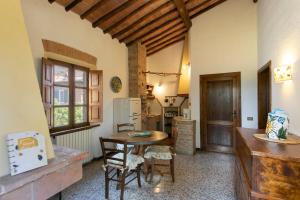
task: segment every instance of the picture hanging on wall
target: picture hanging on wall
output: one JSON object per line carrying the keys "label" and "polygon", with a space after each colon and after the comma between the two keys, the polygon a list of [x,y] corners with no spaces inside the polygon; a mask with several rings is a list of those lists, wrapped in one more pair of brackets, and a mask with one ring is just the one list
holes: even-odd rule
{"label": "picture hanging on wall", "polygon": [[111,80],[110,84],[111,86],[112,91],[115,93],[119,93],[121,91],[122,87],[122,83],[121,79],[117,76],[114,76]]}

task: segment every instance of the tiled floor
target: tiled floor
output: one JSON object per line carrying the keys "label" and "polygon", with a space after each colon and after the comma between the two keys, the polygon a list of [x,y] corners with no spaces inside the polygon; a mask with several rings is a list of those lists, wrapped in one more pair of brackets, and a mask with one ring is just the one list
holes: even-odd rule
{"label": "tiled floor", "polygon": [[[158,173],[154,177],[152,185],[144,181],[144,176],[142,179],[142,188],[138,188],[136,181],[131,182],[127,187],[125,191],[125,199],[132,200],[148,200],[152,199],[175,200],[231,200],[235,199],[233,182],[234,164],[234,158],[232,155],[212,153],[198,153],[194,156],[177,155],[175,173],[176,180],[173,184],[170,176],[165,169],[166,174],[161,177]],[[64,191],[63,192],[63,200],[95,200],[104,199],[104,173],[101,167],[102,163],[101,161],[96,161],[84,167],[84,175],[83,180]],[[119,191],[116,191],[115,187],[115,183],[112,183],[110,190],[110,199],[119,199]]]}

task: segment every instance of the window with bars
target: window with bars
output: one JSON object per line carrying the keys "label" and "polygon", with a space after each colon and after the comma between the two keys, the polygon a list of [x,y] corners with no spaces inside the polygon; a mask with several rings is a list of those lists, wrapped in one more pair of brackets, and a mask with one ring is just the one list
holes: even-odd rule
{"label": "window with bars", "polygon": [[43,59],[42,82],[42,97],[50,131],[53,133],[60,131],[68,130],[83,127],[102,122],[102,71],[98,70],[90,70],[84,67],[51,59]]}

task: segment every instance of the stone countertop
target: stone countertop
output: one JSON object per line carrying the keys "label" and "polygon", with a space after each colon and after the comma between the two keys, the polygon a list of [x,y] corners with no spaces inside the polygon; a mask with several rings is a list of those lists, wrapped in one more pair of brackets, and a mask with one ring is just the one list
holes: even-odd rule
{"label": "stone countertop", "polygon": [[78,150],[71,149],[64,147],[54,146],[55,158],[48,160],[48,165],[38,168],[34,169],[30,171],[19,174],[14,176],[8,175],[1,177],[0,178],[0,196],[2,195],[10,192],[29,183],[41,178],[51,173],[61,169],[75,162],[81,161],[87,157],[88,153],[86,152],[82,152]]}

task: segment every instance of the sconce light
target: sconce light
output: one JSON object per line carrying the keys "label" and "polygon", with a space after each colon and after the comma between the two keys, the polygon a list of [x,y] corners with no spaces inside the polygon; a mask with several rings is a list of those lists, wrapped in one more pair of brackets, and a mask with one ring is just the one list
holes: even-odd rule
{"label": "sconce light", "polygon": [[292,65],[285,65],[278,67],[274,69],[274,78],[275,82],[281,82],[289,80],[293,79],[292,78]]}
{"label": "sconce light", "polygon": [[155,90],[157,94],[161,94],[163,92],[162,81],[163,80],[160,80]]}
{"label": "sconce light", "polygon": [[158,87],[161,87],[162,85],[162,80],[159,80]]}
{"label": "sconce light", "polygon": [[182,68],[184,70],[189,70],[190,68],[190,62],[188,62],[188,63],[183,65]]}

